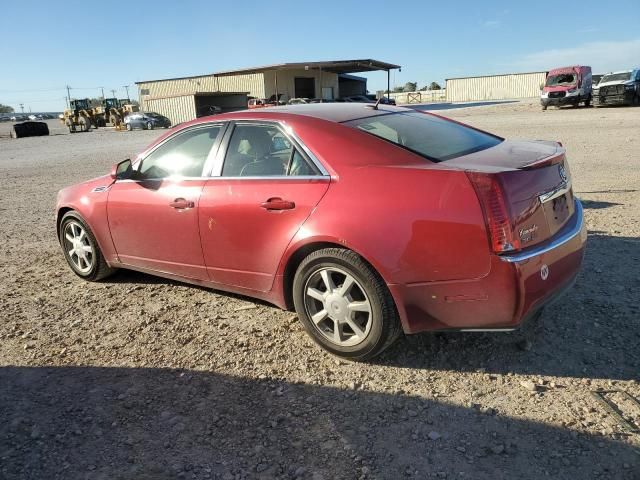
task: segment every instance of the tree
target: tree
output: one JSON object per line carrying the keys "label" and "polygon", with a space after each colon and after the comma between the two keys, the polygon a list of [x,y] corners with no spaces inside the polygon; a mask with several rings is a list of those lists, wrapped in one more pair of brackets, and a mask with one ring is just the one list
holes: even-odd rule
{"label": "tree", "polygon": [[405,92],[415,92],[417,89],[417,82],[408,82],[404,85],[403,90]]}
{"label": "tree", "polygon": [[395,93],[399,93],[404,91],[404,87],[400,86],[396,86],[395,88],[394,86],[393,92]]}
{"label": "tree", "polygon": [[443,88],[436,82],[431,82],[431,84],[429,86],[429,90],[440,90]]}
{"label": "tree", "polygon": [[0,113],[13,113],[14,111],[15,110],[11,107],[7,105],[4,105],[0,103]]}

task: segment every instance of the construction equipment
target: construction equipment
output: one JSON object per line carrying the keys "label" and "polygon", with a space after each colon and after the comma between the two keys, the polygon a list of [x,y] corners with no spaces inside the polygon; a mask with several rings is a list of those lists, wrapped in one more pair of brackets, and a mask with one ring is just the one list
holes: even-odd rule
{"label": "construction equipment", "polygon": [[69,108],[64,111],[61,117],[61,122],[68,127],[70,133],[74,133],[78,129],[83,132],[89,131],[93,124],[97,129],[98,125],[94,117],[93,110],[89,106],[89,99],[76,99],[70,100]]}
{"label": "construction equipment", "polygon": [[129,99],[106,98],[102,101],[102,105],[93,108],[92,110],[97,122],[98,126],[106,126],[108,123],[118,128],[121,127],[125,116],[126,116],[130,113],[138,111],[138,106],[131,104]]}

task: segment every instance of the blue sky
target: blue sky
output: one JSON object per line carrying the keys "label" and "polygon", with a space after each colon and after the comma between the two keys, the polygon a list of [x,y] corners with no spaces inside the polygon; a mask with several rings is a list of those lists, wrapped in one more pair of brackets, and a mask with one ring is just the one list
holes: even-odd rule
{"label": "blue sky", "polygon": [[[539,2],[489,1],[426,2],[338,1],[311,2],[303,1],[169,1],[95,2],[21,0],[2,3],[0,102],[17,108],[20,102],[34,111],[56,111],[64,108],[65,84],[73,86],[72,97],[100,96],[99,86],[118,90],[117,97],[124,97],[124,85],[134,85],[135,81],[210,73],[216,71],[274,63],[357,58],[373,58],[402,65],[402,71],[394,74],[393,82],[398,85],[417,80],[419,86],[451,77],[542,70],[574,63],[590,64],[597,73],[634,67],[640,64],[640,0]],[[370,91],[386,87],[386,73],[368,74]]]}

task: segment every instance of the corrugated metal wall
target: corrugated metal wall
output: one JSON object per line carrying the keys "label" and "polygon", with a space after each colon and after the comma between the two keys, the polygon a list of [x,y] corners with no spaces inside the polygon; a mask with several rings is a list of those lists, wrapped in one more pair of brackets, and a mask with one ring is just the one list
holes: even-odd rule
{"label": "corrugated metal wall", "polygon": [[264,98],[265,94],[264,76],[262,72],[254,74],[248,74],[228,76],[221,76],[217,77],[212,75],[172,80],[164,80],[145,82],[138,84],[140,102],[143,110],[149,110],[145,102],[147,98],[172,96],[174,95],[201,92],[248,92],[250,96]]}
{"label": "corrugated metal wall", "polygon": [[[338,74],[327,72],[321,72],[318,70],[306,70],[302,69],[298,70],[283,70],[277,72],[277,79],[278,93],[284,95],[280,98],[285,101],[295,97],[295,78],[300,77],[315,78],[316,93],[316,97],[321,97],[320,80],[322,76],[322,87],[329,87],[333,88],[333,94],[334,98],[338,98],[340,94],[338,83]],[[265,89],[265,98],[269,98],[270,96],[275,94],[275,71],[267,71],[264,73]]]}
{"label": "corrugated metal wall", "polygon": [[156,112],[169,118],[173,125],[192,120],[196,118],[196,110],[195,99],[193,95],[185,95],[165,98],[156,98],[146,99],[143,107],[143,111]]}
{"label": "corrugated metal wall", "polygon": [[546,72],[533,72],[527,73],[463,78],[446,79],[446,85],[447,101],[456,102],[486,100],[496,100],[522,98],[530,98],[539,96],[541,85],[545,83]]}

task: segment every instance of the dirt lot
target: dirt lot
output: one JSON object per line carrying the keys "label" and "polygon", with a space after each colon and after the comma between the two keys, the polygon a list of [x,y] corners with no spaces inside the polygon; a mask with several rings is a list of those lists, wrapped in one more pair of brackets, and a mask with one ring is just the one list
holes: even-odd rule
{"label": "dirt lot", "polygon": [[[373,364],[355,364],[339,360],[315,348],[293,314],[257,302],[125,271],[101,283],[85,283],[73,275],[60,252],[53,227],[54,201],[58,188],[107,172],[111,164],[137,152],[160,132],[117,132],[107,129],[70,136],[51,121],[52,137],[15,140],[6,137],[10,124],[0,124],[0,243],[0,479],[250,479],[257,478],[344,479],[451,478],[462,479],[640,479],[640,434],[628,433],[589,393],[596,389],[620,389],[640,398],[640,238],[640,108],[540,110],[537,105],[525,102],[438,112],[509,137],[561,140],[568,150],[575,190],[584,203],[589,230],[587,261],[574,289],[544,314],[544,326],[527,352],[516,349],[503,334],[442,334],[405,337]],[[626,414],[640,424],[640,410],[616,396]]]}

